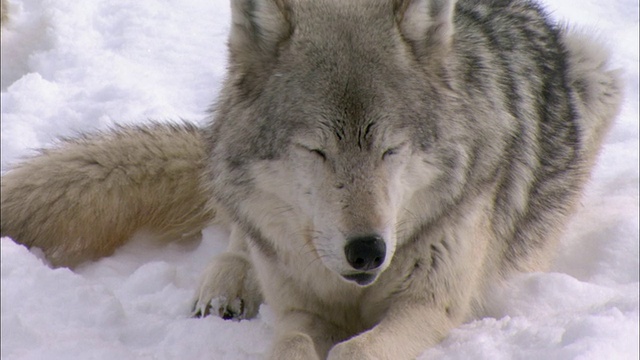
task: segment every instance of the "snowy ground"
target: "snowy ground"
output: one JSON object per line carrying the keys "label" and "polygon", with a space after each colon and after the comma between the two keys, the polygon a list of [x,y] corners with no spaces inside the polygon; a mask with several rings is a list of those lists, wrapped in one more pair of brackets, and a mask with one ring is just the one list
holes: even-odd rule
{"label": "snowy ground", "polygon": [[[80,0],[11,0],[12,22],[2,32],[1,102],[2,170],[35,148],[51,145],[56,137],[107,128],[117,123],[140,123],[147,119],[166,120],[183,118],[202,123],[206,111],[219,89],[225,66],[225,45],[229,19],[228,0]],[[638,359],[639,336],[638,183],[638,0],[547,0],[555,18],[600,31],[600,36],[614,51],[614,66],[624,69],[628,95],[621,116],[610,135],[581,209],[566,236],[551,273],[520,275],[493,296],[489,316],[459,327],[439,346],[425,351],[419,359]],[[227,235],[218,229],[208,229],[201,244],[173,244],[163,248],[140,240],[124,247],[117,254],[73,271],[48,268],[38,256],[4,237],[1,241],[1,358],[8,359],[257,359],[264,354],[272,338],[273,318],[266,305],[255,320],[229,323],[218,318],[190,319],[191,298],[198,276],[211,255],[223,250]]]}

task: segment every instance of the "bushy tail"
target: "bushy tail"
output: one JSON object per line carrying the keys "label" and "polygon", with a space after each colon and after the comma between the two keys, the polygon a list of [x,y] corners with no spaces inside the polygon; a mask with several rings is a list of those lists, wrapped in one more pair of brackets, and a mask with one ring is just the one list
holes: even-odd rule
{"label": "bushy tail", "polygon": [[116,130],[64,141],[57,147],[46,150],[13,168],[1,179],[1,212],[0,233],[28,246],[41,248],[54,266],[74,266],[85,261],[108,255],[139,231],[146,231],[164,238],[173,239],[196,234],[214,218],[214,210],[207,207],[208,198],[201,185],[205,165],[206,149],[201,130],[191,125],[155,125],[135,127],[121,127]]}

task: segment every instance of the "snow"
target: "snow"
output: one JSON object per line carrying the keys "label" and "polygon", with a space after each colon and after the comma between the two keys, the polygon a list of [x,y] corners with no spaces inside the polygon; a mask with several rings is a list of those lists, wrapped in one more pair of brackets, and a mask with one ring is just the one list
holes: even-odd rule
{"label": "snow", "polygon": [[[186,0],[179,2],[164,0],[10,0],[11,22],[2,32],[1,103],[1,162],[3,171],[36,148],[51,146],[57,137],[108,128],[116,124],[136,124],[147,120],[178,121],[182,118],[203,124],[207,110],[219,90],[225,68],[226,38],[229,28],[229,0]],[[623,68],[627,96],[620,116],[609,136],[579,211],[566,233],[551,272],[518,275],[490,296],[487,316],[456,328],[442,343],[424,352],[418,359],[639,359],[639,225],[638,0],[546,0],[555,17],[598,35],[613,51],[613,68]],[[195,319],[189,316],[198,276],[212,255],[225,249],[228,233],[209,227],[200,243],[177,243],[161,246],[141,237],[110,256],[73,271],[49,268],[36,251],[31,252],[7,238],[1,239],[1,358],[6,359],[255,359],[263,357],[273,337],[273,316],[264,304],[257,319],[232,323],[215,317]]]}

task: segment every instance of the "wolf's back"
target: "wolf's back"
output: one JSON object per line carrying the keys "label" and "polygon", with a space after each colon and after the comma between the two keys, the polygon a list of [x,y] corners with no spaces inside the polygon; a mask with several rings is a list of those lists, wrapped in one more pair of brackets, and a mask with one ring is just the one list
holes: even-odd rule
{"label": "wolf's back", "polygon": [[206,152],[202,131],[193,125],[167,125],[155,124],[141,127],[121,127],[116,130],[64,141],[56,148],[44,150],[38,155],[19,164],[2,177],[1,190],[1,236],[8,236],[25,245],[42,249],[54,266],[74,266],[84,261],[108,255],[139,231],[146,231],[165,238],[178,238],[198,232],[213,218],[213,211],[207,208],[208,197],[202,191],[201,180]]}

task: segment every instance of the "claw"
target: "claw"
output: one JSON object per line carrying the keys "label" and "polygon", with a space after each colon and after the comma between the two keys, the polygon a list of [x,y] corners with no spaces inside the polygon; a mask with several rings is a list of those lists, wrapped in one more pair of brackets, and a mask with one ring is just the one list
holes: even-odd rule
{"label": "claw", "polygon": [[192,316],[199,318],[206,317],[214,313],[224,320],[232,320],[237,321],[244,319],[245,311],[245,304],[243,299],[239,299],[237,298],[232,301],[227,301],[226,297],[220,297],[212,300],[206,304],[195,303],[192,312]]}
{"label": "claw", "polygon": [[244,301],[237,298],[230,302],[224,301],[220,301],[218,308],[218,313],[220,317],[226,320],[231,320],[238,321],[244,318]]}
{"label": "claw", "polygon": [[195,318],[202,318],[210,315],[211,313],[210,311],[212,307],[210,303],[205,306],[201,306],[197,301],[193,306],[191,316]]}

